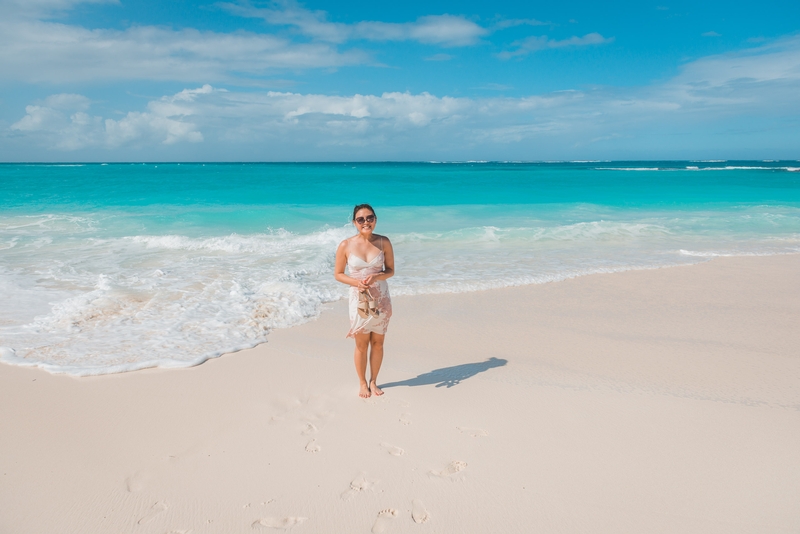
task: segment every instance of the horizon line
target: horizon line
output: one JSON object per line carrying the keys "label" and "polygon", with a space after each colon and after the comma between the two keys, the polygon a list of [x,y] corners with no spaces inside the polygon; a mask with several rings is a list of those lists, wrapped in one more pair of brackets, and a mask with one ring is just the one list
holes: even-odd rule
{"label": "horizon line", "polygon": [[721,163],[734,162],[754,162],[767,163],[800,162],[800,159],[605,159],[599,160],[590,160],[440,160],[380,160],[304,161],[300,160],[292,161],[198,161],[107,161],[100,160],[94,161],[0,161],[0,165],[153,165],[162,164],[166,165],[185,164],[189,165],[264,164],[358,164],[561,164],[565,163],[582,164],[594,163],[657,162]]}

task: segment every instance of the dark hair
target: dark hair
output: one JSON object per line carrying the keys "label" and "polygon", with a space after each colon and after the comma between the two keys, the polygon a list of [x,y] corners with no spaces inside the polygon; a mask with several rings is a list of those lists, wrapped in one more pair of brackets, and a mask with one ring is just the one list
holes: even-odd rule
{"label": "dark hair", "polygon": [[369,209],[372,213],[372,214],[376,216],[375,211],[369,204],[359,204],[354,207],[353,212],[352,219],[350,220],[355,220],[356,215],[359,210],[363,209]]}

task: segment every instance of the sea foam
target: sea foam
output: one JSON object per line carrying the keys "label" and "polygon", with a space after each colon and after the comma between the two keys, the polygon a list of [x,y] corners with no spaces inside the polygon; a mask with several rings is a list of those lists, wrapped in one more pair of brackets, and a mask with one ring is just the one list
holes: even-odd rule
{"label": "sea foam", "polygon": [[[263,343],[272,329],[291,327],[317,317],[323,304],[345,297],[346,288],[332,279],[336,244],[353,233],[350,225],[299,234],[282,229],[265,233],[196,237],[175,234],[118,236],[103,236],[101,219],[44,215],[26,222],[4,219],[0,224],[0,243],[5,243],[4,263],[0,268],[0,285],[7,297],[0,307],[0,360],[17,365],[38,366],[51,372],[78,375],[104,374],[153,367],[181,367],[197,365],[210,358]],[[739,214],[695,214],[693,218],[655,215],[637,220],[605,220],[506,227],[495,225],[392,234],[398,275],[389,282],[394,295],[475,291],[501,287],[552,282],[583,275],[696,263],[718,255],[770,254],[800,251],[800,236],[789,233],[780,238],[732,238],[719,233],[708,239],[715,225],[724,228],[795,225],[797,216],[749,209]],[[346,329],[347,317],[342,317],[342,336]]]}

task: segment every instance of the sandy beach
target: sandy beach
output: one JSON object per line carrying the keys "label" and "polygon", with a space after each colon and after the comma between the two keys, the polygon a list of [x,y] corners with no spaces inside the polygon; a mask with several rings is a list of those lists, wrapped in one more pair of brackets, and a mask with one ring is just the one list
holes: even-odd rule
{"label": "sandy beach", "polygon": [[631,533],[797,533],[800,526],[800,255],[722,258],[694,266],[593,275],[555,283],[472,293],[396,297],[380,382],[386,395],[359,400],[344,301],[329,306],[316,321],[271,333],[266,344],[188,369],[145,371],[85,378],[51,375],[37,369],[0,365],[0,534],[177,534],[273,532],[320,533],[485,533],[496,532]]}

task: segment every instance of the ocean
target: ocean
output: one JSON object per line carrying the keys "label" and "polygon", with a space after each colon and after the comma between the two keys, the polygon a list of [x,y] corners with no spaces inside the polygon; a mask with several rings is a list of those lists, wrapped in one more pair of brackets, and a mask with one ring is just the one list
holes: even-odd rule
{"label": "ocean", "polygon": [[[395,247],[397,275],[389,281],[392,295],[478,291],[493,288],[553,282],[587,274],[700,263],[716,257],[800,253],[800,162],[794,161],[539,162],[215,164],[210,163],[64,164],[1,164],[0,174],[0,360],[8,364],[38,366],[50,372],[80,376],[122,372],[151,367],[184,367],[265,342],[271,329],[290,327],[316,318],[323,304],[345,297],[346,288],[332,279],[334,253],[338,243],[355,232],[349,220],[353,204],[371,202],[379,216],[376,232],[389,236]],[[348,330],[348,319],[342,316],[342,337]]]}

